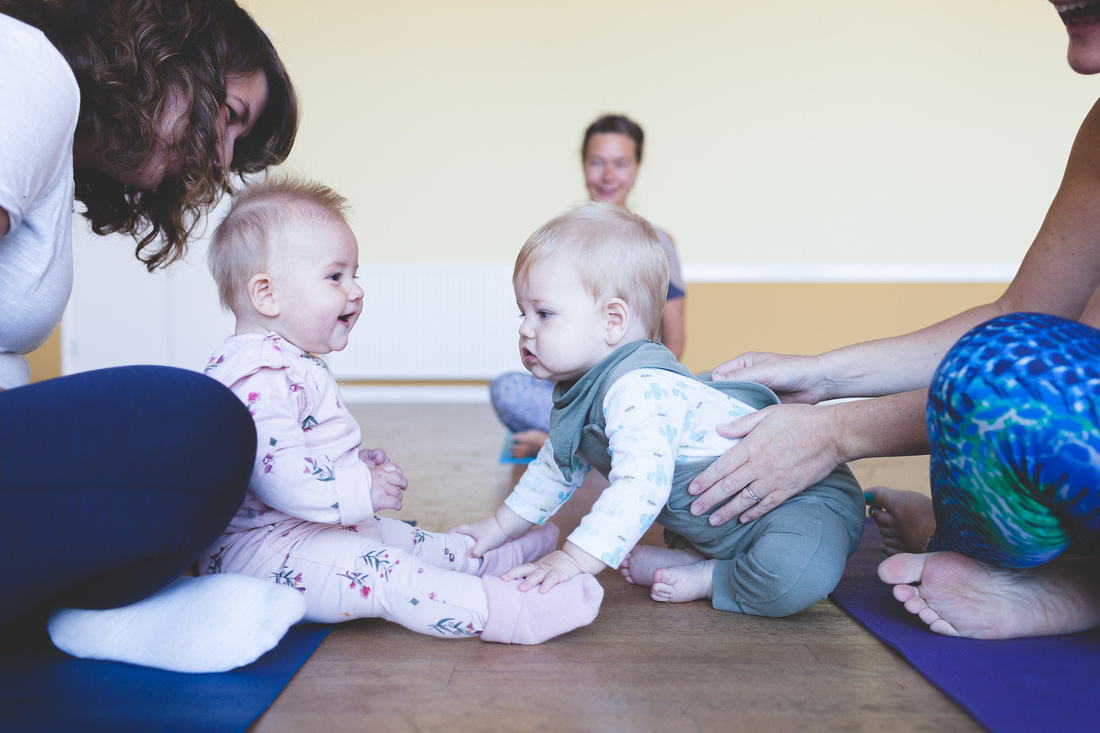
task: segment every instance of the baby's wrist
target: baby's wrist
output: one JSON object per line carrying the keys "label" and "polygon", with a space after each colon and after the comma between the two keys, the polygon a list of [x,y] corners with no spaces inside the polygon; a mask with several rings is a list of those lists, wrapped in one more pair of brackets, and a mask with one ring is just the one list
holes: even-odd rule
{"label": "baby's wrist", "polygon": [[494,518],[505,539],[514,539],[524,534],[536,525],[525,519],[506,505],[502,505],[495,514]]}
{"label": "baby's wrist", "polygon": [[596,574],[600,572],[607,567],[607,565],[589,553],[570,541],[567,541],[561,551],[569,558],[572,563],[581,573]]}

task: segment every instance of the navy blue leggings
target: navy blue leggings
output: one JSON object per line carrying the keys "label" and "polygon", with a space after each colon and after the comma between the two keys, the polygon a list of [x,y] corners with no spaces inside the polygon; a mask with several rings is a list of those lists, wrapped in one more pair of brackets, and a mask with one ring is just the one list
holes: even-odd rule
{"label": "navy blue leggings", "polygon": [[0,392],[0,506],[3,512],[0,547],[5,564],[0,602],[0,628],[31,609],[50,604],[87,608],[109,608],[128,604],[154,593],[180,575],[219,535],[242,502],[255,455],[256,436],[253,421],[241,401],[217,381],[197,373],[173,368],[144,366],[116,368],[78,374]]}

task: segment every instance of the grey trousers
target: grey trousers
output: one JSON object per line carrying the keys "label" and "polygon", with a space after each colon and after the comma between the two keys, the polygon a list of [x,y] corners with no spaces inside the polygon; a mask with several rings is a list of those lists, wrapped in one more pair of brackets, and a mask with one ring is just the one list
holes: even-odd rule
{"label": "grey trousers", "polygon": [[713,608],[775,618],[796,613],[825,598],[838,584],[848,556],[856,550],[862,535],[865,505],[861,488],[846,465],[838,467],[826,479],[787,499],[784,503],[754,521],[742,524],[736,517],[719,526],[711,526],[707,520],[716,507],[702,516],[692,516],[689,507],[695,498],[687,493],[687,485],[713,458],[677,465],[671,497],[656,522],[665,528],[665,542],[674,549],[692,548],[707,558],[719,560],[713,571]]}

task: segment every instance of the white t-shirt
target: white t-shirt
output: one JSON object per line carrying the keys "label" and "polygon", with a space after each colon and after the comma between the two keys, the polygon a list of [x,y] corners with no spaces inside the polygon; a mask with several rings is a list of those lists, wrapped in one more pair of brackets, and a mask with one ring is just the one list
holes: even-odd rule
{"label": "white t-shirt", "polygon": [[10,230],[0,238],[0,388],[7,389],[29,383],[31,370],[23,356],[44,343],[62,317],[72,286],[73,142],[80,102],[78,85],[65,59],[38,30],[0,13],[0,206],[9,214]]}

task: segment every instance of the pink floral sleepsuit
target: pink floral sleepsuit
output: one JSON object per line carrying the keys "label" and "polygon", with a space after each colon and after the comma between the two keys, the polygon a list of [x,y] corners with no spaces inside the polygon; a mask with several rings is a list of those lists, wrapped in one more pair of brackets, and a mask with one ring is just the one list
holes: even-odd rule
{"label": "pink floral sleepsuit", "polygon": [[230,336],[209,362],[205,372],[225,384],[247,405],[257,425],[258,451],[246,499],[221,538],[203,557],[204,573],[235,572],[268,579],[299,589],[307,601],[306,621],[330,623],[365,617],[381,617],[416,632],[444,637],[465,637],[480,634],[487,619],[487,601],[481,578],[476,577],[481,560],[467,557],[473,541],[469,536],[428,532],[398,520],[374,515],[370,499],[371,477],[368,465],[360,459],[361,430],[341,401],[337,383],[322,361],[273,334]]}

